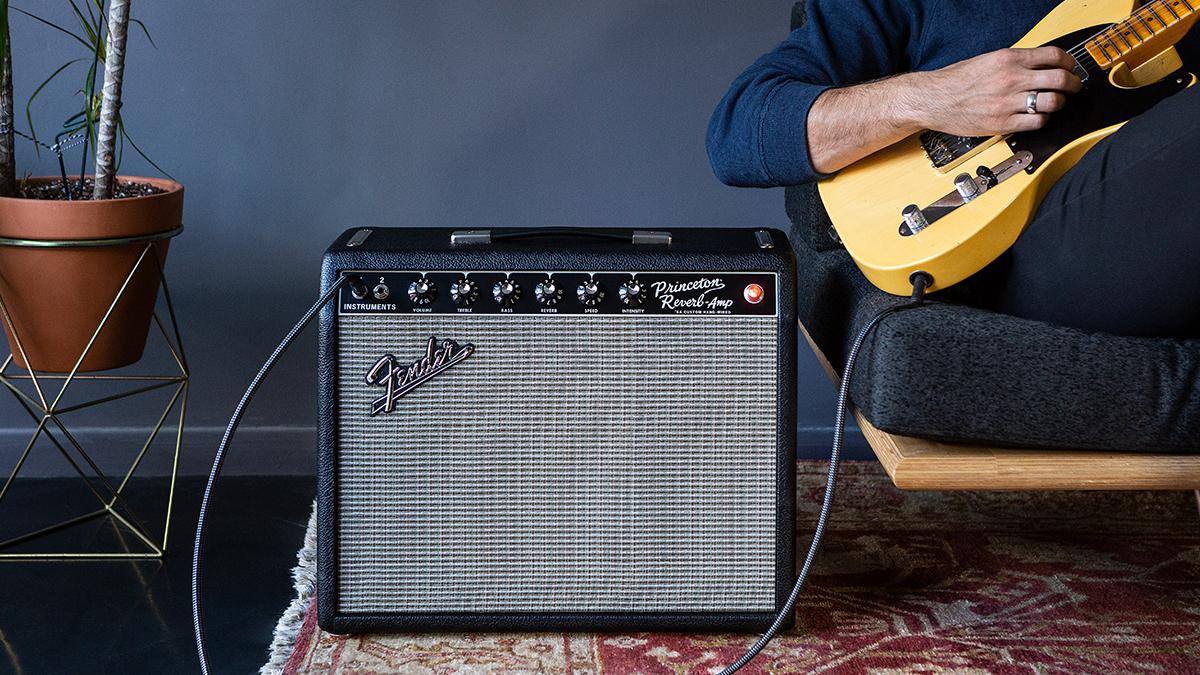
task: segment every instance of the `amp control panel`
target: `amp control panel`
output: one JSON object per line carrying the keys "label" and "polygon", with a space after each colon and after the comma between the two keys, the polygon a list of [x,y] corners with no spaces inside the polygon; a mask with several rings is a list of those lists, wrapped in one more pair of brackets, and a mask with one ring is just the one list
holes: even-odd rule
{"label": "amp control panel", "polygon": [[434,313],[460,314],[580,315],[584,314],[637,315],[776,316],[778,309],[778,278],[774,272],[710,272],[524,271],[389,271],[355,270],[344,272],[349,281],[340,289],[338,308],[341,315]]}

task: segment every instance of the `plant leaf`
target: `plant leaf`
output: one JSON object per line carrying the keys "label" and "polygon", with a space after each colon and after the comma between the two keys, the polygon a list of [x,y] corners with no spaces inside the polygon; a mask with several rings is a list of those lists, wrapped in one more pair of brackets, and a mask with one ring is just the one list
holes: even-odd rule
{"label": "plant leaf", "polygon": [[145,160],[158,171],[173,181],[178,181],[174,177],[163,169],[145,154],[128,134],[122,120],[118,118],[118,126],[120,134],[127,140],[132,148]]}
{"label": "plant leaf", "polygon": [[97,34],[91,22],[86,19],[74,0],[68,0],[71,7],[85,33],[90,41],[95,42]]}
{"label": "plant leaf", "polygon": [[140,27],[144,34],[146,38],[154,49],[157,49],[157,46],[143,22],[139,20],[134,18],[130,18],[130,22]]}
{"label": "plant leaf", "polygon": [[68,35],[78,41],[86,47],[92,49],[94,45],[75,33],[52,22],[37,16],[27,11],[13,5],[9,5],[12,9],[52,28]]}
{"label": "plant leaf", "polygon": [[36,131],[33,124],[31,108],[35,100],[42,90],[57,76],[70,66],[84,59],[80,58],[69,61],[58,68],[35,89],[28,99],[25,108],[26,117],[30,130],[30,135],[35,143],[35,152],[40,158],[40,153],[36,150],[39,146],[36,145],[37,138]]}

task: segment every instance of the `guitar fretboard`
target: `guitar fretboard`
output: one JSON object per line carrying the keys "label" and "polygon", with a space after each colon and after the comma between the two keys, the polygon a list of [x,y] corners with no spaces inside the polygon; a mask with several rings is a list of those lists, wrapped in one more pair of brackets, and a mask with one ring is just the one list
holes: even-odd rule
{"label": "guitar fretboard", "polygon": [[1129,17],[1092,37],[1084,45],[1089,56],[1102,68],[1107,69],[1120,62],[1143,56],[1140,52],[1145,52],[1146,57],[1153,56],[1179,39],[1200,16],[1200,0],[1152,0],[1140,8]]}

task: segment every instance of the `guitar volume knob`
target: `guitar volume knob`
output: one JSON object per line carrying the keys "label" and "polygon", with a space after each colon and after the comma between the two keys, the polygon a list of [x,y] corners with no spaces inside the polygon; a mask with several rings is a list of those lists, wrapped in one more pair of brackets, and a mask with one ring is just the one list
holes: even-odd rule
{"label": "guitar volume knob", "polygon": [[903,219],[909,234],[914,234],[928,227],[929,223],[926,217],[920,208],[915,204],[911,204],[903,209],[902,214]]}

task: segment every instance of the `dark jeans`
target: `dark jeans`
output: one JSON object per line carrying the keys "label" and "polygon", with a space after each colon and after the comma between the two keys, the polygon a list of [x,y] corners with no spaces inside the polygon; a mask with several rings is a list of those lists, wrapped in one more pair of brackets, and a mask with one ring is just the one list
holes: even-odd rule
{"label": "dark jeans", "polygon": [[1091,149],[1050,191],[1032,223],[1010,251],[965,285],[970,301],[1008,314],[1096,331],[1135,336],[1200,337],[1200,89],[1200,84],[1167,99]]}

